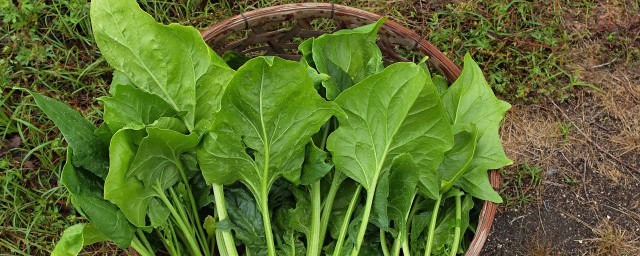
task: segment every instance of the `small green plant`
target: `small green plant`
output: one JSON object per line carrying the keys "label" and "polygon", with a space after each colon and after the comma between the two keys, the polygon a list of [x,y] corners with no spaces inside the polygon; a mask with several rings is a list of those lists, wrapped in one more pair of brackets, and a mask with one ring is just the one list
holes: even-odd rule
{"label": "small green plant", "polygon": [[542,178],[541,180],[542,171],[540,166],[531,166],[527,163],[523,163],[513,170],[509,169],[503,169],[501,176],[506,178],[503,184],[501,184],[501,192],[506,196],[504,207],[511,208],[509,207],[522,208],[529,203],[535,201],[536,197],[535,193],[541,184]]}
{"label": "small green plant", "polygon": [[565,141],[565,142],[568,141],[568,137],[570,132],[571,132],[572,127],[572,123],[570,122],[566,122],[568,123],[560,123],[559,126],[561,134],[561,135]]}
{"label": "small green plant", "polygon": [[509,104],[496,98],[477,64],[467,54],[461,76],[449,88],[433,80],[425,63],[396,63],[385,67],[376,40],[378,30],[384,21],[307,40],[300,45],[303,60],[296,62],[268,56],[250,59],[231,54],[225,56],[239,68],[234,69],[207,46],[195,28],[175,24],[163,25],[144,12],[134,0],[96,0],[91,3],[92,31],[104,58],[115,70],[109,96],[98,98],[104,105],[103,123],[98,127],[65,104],[37,93],[31,93],[35,102],[56,125],[68,143],[66,160],[60,179],[77,211],[89,221],[67,228],[52,255],[77,255],[84,245],[110,240],[122,248],[131,247],[141,255],[237,255],[241,252],[251,255],[398,255],[402,254],[453,255],[464,252],[466,233],[473,230],[469,225],[475,198],[501,203],[502,199],[490,186],[487,171],[511,164],[501,145],[498,130]]}

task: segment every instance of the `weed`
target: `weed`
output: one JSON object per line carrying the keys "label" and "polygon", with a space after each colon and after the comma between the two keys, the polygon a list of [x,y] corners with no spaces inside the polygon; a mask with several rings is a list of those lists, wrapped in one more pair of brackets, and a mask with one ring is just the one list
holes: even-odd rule
{"label": "weed", "polygon": [[572,123],[570,122],[566,122],[568,123],[560,123],[559,126],[561,135],[566,143],[567,140],[568,142],[568,136],[572,128]]}
{"label": "weed", "polygon": [[519,209],[536,200],[537,192],[541,184],[541,176],[542,174],[540,166],[530,166],[527,162],[516,167],[509,168],[501,170],[501,176],[504,179],[501,185],[500,193],[503,197],[505,202],[504,207],[509,209],[514,208]]}

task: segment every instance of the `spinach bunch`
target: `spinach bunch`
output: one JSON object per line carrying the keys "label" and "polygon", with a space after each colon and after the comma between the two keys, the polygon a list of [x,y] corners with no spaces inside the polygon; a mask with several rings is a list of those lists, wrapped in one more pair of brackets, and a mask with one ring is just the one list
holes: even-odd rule
{"label": "spinach bunch", "polygon": [[453,255],[463,253],[477,217],[475,199],[501,202],[501,197],[490,187],[487,171],[512,164],[503,151],[498,131],[500,123],[510,105],[495,97],[477,64],[466,54],[462,75],[450,87],[443,77],[430,74],[425,62],[384,65],[382,53],[376,44],[377,33],[384,20],[358,28],[343,30],[304,41],[299,48],[302,58],[297,62],[274,57],[249,58],[236,53],[226,53],[222,58],[209,48],[194,28],[173,24],[159,24],[132,0],[95,0],[91,6],[92,27],[97,44],[106,60],[115,69],[109,96],[98,98],[104,105],[103,121],[99,128],[66,105],[36,93],[31,93],[35,102],[54,122],[68,142],[67,160],[61,175],[61,182],[68,190],[71,204],[89,221],[67,228],[52,255],[77,255],[83,246],[100,241],[112,241],[122,248],[131,247],[141,255],[400,255]]}

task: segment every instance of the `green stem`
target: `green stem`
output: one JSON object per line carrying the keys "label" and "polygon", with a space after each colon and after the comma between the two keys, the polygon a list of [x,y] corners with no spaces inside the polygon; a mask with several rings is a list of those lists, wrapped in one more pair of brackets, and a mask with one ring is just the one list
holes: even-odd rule
{"label": "green stem", "polygon": [[392,246],[392,250],[391,255],[396,256],[398,256],[400,252],[402,236],[402,231],[399,231],[397,238],[395,239],[393,244]]}
{"label": "green stem", "polygon": [[405,233],[405,238],[402,245],[403,256],[409,256],[411,255],[408,240],[408,234]]}
{"label": "green stem", "polygon": [[428,235],[426,247],[424,256],[430,256],[433,245],[433,239],[435,234],[435,230],[438,213],[442,196],[439,196],[436,201],[433,209],[432,216],[430,221]]}
{"label": "green stem", "polygon": [[309,239],[307,247],[307,256],[316,256],[320,255],[320,251],[322,244],[322,240],[320,236],[321,224],[321,194],[320,181],[316,181],[311,186],[311,201],[312,205],[311,214],[311,236]]}
{"label": "green stem", "polygon": [[152,252],[153,252],[153,248],[147,239],[144,233],[141,229],[138,229],[136,232],[138,237],[142,240],[141,241],[143,244],[147,249],[147,251]]}
{"label": "green stem", "polygon": [[384,230],[380,229],[380,242],[382,250],[384,256],[390,256],[388,246],[387,247],[386,233]]}
{"label": "green stem", "polygon": [[200,221],[197,205],[191,190],[190,185],[182,166],[179,163],[178,166],[182,179],[185,185],[188,197],[189,202],[190,202],[193,219],[192,218],[193,223],[196,227],[197,232],[196,234],[199,241],[203,248],[203,250],[206,254],[208,256],[210,251],[209,247],[204,231],[202,223]]}
{"label": "green stem", "polygon": [[225,240],[223,236],[223,232],[219,230],[216,230],[216,235],[217,239],[216,239],[218,250],[220,256],[228,256],[229,254],[227,250],[227,246],[225,244]]}
{"label": "green stem", "polygon": [[152,254],[146,250],[146,249],[141,243],[138,239],[138,238],[134,236],[132,241],[131,243],[131,247],[142,256],[153,256],[153,254]]}
{"label": "green stem", "polygon": [[[371,189],[367,191],[367,197],[364,210],[362,221],[360,224],[360,228],[358,234],[355,246],[351,254],[353,256],[358,256],[366,231],[368,224],[368,222],[372,207],[375,193],[375,185]],[[377,178],[374,178],[372,185],[377,183]]]}
{"label": "green stem", "polygon": [[[222,221],[228,218],[227,214],[226,205],[224,194],[223,186],[214,183],[212,186],[214,194],[216,211],[218,215],[218,222]],[[231,231],[226,231],[220,231],[222,237],[217,240],[221,241],[224,245],[224,247],[219,245],[219,251],[226,251],[226,255],[233,256],[239,256],[235,245],[234,238]]]}
{"label": "green stem", "polygon": [[335,171],[333,174],[333,178],[327,196],[325,197],[323,209],[322,208],[321,226],[320,233],[321,243],[324,243],[324,240],[328,226],[329,220],[331,216],[334,201],[340,186],[343,181],[342,173]]}
{"label": "green stem", "polygon": [[342,223],[341,228],[336,244],[333,255],[340,255],[343,244],[347,234],[348,228],[351,218],[351,216],[357,205],[359,197],[362,187],[361,185],[357,185],[356,191],[355,191],[351,201],[346,212]]}
{"label": "green stem", "polygon": [[263,224],[266,238],[268,253],[269,256],[276,256],[275,249],[275,245],[271,223],[268,202],[268,188],[267,184],[263,184],[260,199],[260,206],[263,220]]}
{"label": "green stem", "polygon": [[200,249],[195,241],[190,229],[186,225],[181,217],[171,203],[162,190],[158,184],[153,188],[157,191],[157,195],[169,210],[175,221],[178,226],[184,235],[184,237],[192,251],[194,255],[198,256],[202,256]]}
{"label": "green stem", "polygon": [[450,256],[454,256],[457,255],[457,252],[461,235],[461,229],[460,225],[461,219],[461,193],[459,193],[455,196],[456,210],[456,224],[454,232],[454,238],[450,254]]}

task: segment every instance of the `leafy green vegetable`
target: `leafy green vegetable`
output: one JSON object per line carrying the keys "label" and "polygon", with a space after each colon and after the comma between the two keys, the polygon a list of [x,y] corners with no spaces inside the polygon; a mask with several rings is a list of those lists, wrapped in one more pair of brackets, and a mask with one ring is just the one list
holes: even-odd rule
{"label": "leafy green vegetable", "polygon": [[367,190],[367,200],[357,244],[353,254],[357,254],[365,232],[378,180],[381,174],[389,169],[394,157],[406,153],[411,154],[421,176],[428,175],[436,175],[437,167],[442,159],[445,151],[450,148],[453,140],[450,126],[446,118],[435,87],[426,73],[417,65],[410,63],[397,63],[388,67],[381,72],[371,76],[341,94],[335,101],[347,112],[347,118],[339,117],[340,127],[329,136],[327,147],[331,152],[337,169],[358,182]]}
{"label": "leafy green vegetable", "polygon": [[60,240],[56,245],[54,249],[51,254],[53,256],[73,256],[79,254],[83,246],[92,244],[97,242],[104,241],[108,239],[94,226],[90,222],[89,224],[83,223],[79,223],[81,224],[76,224],[68,228],[64,231]]}
{"label": "leafy green vegetable", "polygon": [[202,146],[198,152],[198,158],[204,176],[208,183],[229,184],[239,180],[246,185],[259,203],[259,207],[262,212],[270,256],[276,253],[269,218],[268,193],[273,182],[281,176],[293,182],[298,182],[304,157],[305,146],[331,115],[340,112],[336,105],[321,98],[316,92],[304,66],[299,63],[276,58],[256,58],[242,66],[230,82],[222,100],[222,110],[218,113],[211,132],[206,137]]}
{"label": "leafy green vegetable", "polygon": [[36,93],[32,94],[36,104],[56,123],[69,145],[66,162],[61,175],[61,183],[68,189],[70,203],[90,222],[77,224],[67,229],[53,251],[52,255],[77,255],[85,245],[100,241],[113,241],[122,248],[130,247],[142,256],[162,254],[208,256],[271,255],[380,255],[391,256],[415,254],[437,255],[465,253],[469,223],[477,217],[470,214],[475,198],[500,202],[500,197],[490,185],[487,172],[511,163],[501,146],[498,128],[510,105],[497,99],[486,82],[477,64],[467,55],[461,76],[447,89],[447,80],[437,74],[432,78],[424,59],[419,63],[396,63],[385,68],[375,39],[384,19],[373,24],[311,38],[300,44],[301,62],[295,62],[273,57],[252,58],[229,52],[220,57],[204,42],[196,29],[176,24],[159,24],[132,0],[94,0],[91,5],[92,29],[102,54],[114,70],[110,95],[99,98],[104,105],[103,121],[99,128],[66,105]]}
{"label": "leafy green vegetable", "polygon": [[36,103],[55,124],[64,136],[73,152],[78,152],[73,154],[72,159],[77,166],[88,170],[97,176],[103,179],[106,177],[108,165],[108,147],[104,145],[102,140],[96,133],[96,126],[65,104],[37,93],[31,93]]}
{"label": "leafy green vegetable", "polygon": [[[225,83],[217,76],[230,74],[233,72],[219,56],[215,55],[202,39],[196,29],[175,24],[167,25],[159,24],[149,15],[142,11],[135,1],[115,0],[98,0],[92,2],[90,14],[94,36],[102,54],[112,67],[123,74],[138,88],[161,97],[175,110],[183,113],[186,126],[192,130],[198,122],[207,119],[207,115],[196,115],[196,110],[203,109],[205,113],[216,109],[217,101],[214,90],[219,90],[220,85]],[[207,96],[198,99],[202,94]]]}
{"label": "leafy green vegetable", "polygon": [[299,48],[303,55],[306,62],[313,63],[320,73],[330,74],[330,78],[323,83],[327,94],[327,99],[335,99],[341,92],[383,69],[382,60],[382,54],[375,42],[379,28],[380,28],[386,19],[382,19],[375,23],[353,29],[342,30],[331,34],[326,34],[314,39],[310,39],[304,42]]}
{"label": "leafy green vegetable", "polygon": [[117,84],[112,84],[112,97],[104,97],[100,98],[104,105],[104,119],[113,133],[127,126],[133,128],[139,128],[152,123],[162,117],[173,117],[177,116],[177,112],[165,101],[161,98],[155,95],[148,93],[129,84]]}

